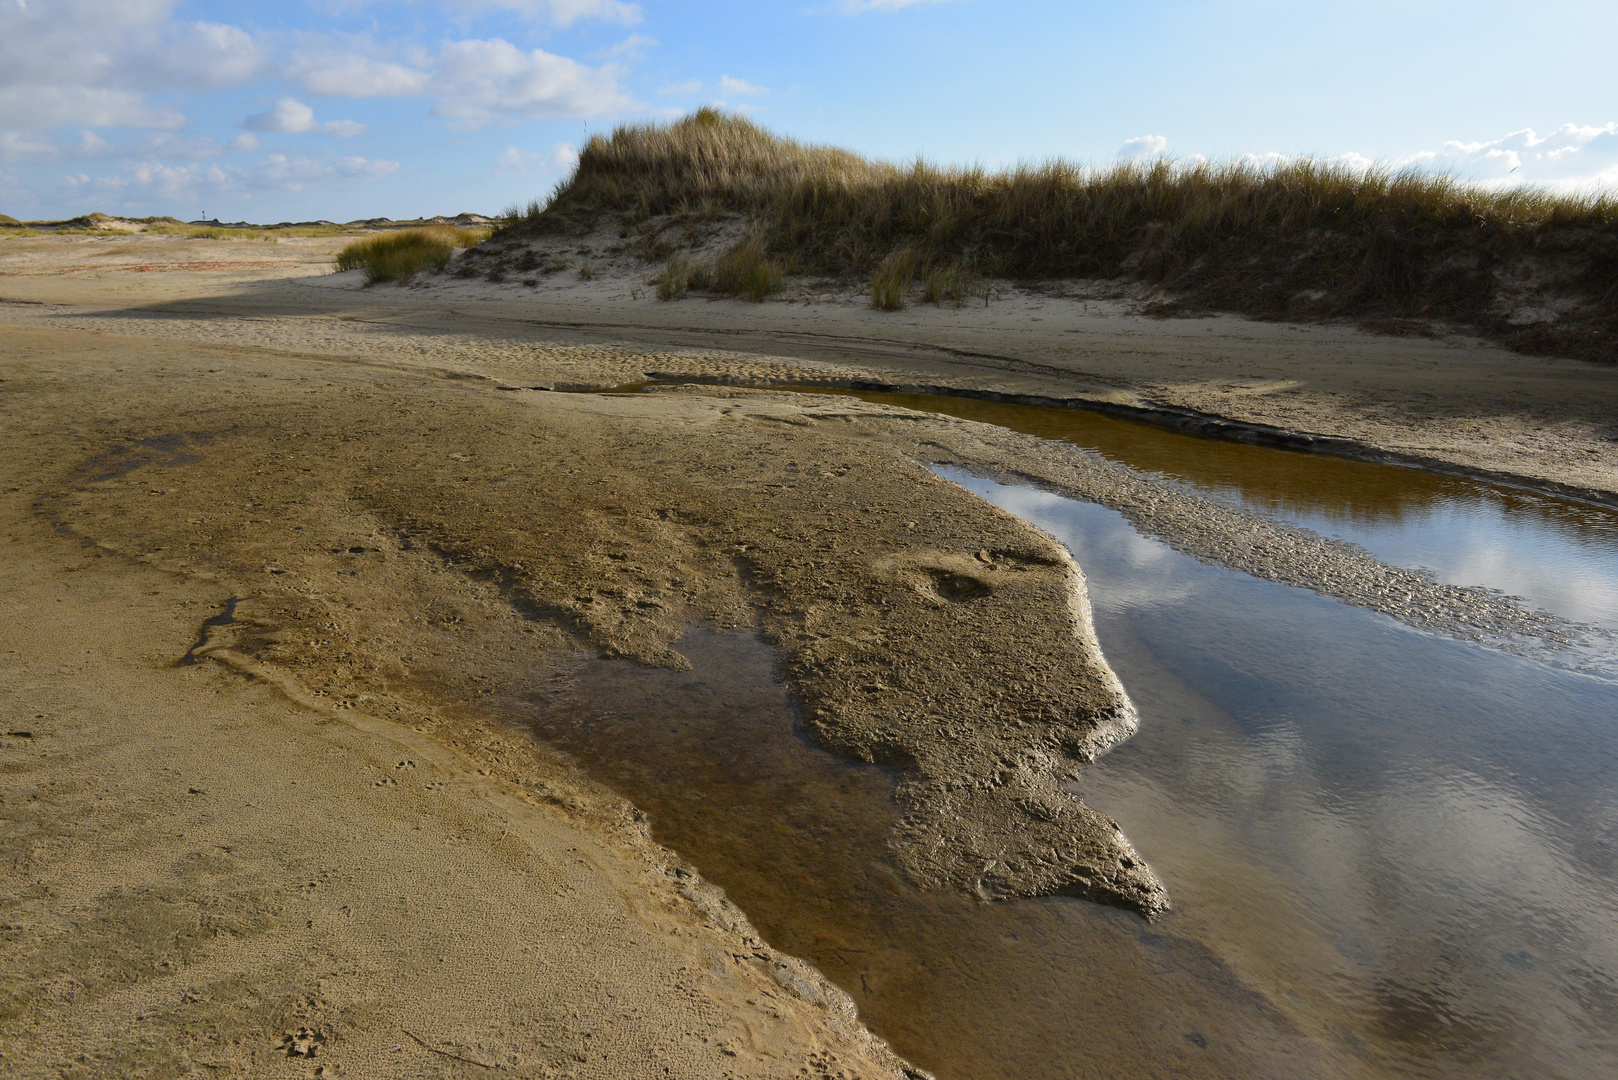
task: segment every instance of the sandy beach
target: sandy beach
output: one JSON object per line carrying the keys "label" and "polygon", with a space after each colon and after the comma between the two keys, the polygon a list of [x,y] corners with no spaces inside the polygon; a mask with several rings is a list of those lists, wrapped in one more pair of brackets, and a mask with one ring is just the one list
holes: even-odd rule
{"label": "sandy beach", "polygon": [[[770,645],[816,744],[892,771],[891,864],[911,884],[985,898],[1080,896],[1152,918],[1173,901],[1119,825],[1062,786],[1135,728],[1134,706],[1095,643],[1082,571],[1055,540],[933,473],[945,464],[1103,503],[1195,557],[1320,592],[1441,634],[1561,640],[1573,630],[1504,599],[1395,570],[1354,551],[1003,428],[774,386],[913,388],[1091,406],[1186,429],[1426,466],[1618,503],[1618,369],[1514,354],[1460,335],[1379,336],[1345,326],[1146,316],[1142,299],[1084,283],[1000,291],[983,305],[874,312],[850,289],[799,281],[773,301],[655,300],[643,264],[593,249],[590,281],[570,269],[503,284],[446,277],[372,288],[328,269],[339,240],[229,241],[134,237],[17,237],[0,243],[0,379],[7,618],[0,684],[6,858],[4,1055],[11,1075],[448,1075],[497,1069],[527,1076],[923,1076],[862,1027],[849,997],[801,961],[772,949],[716,887],[658,841],[644,815],[512,719],[560,701],[585,663],[603,658],[676,672],[690,665],[676,645],[692,626],[755,631]],[[651,380],[684,382],[649,394],[586,394]]]}

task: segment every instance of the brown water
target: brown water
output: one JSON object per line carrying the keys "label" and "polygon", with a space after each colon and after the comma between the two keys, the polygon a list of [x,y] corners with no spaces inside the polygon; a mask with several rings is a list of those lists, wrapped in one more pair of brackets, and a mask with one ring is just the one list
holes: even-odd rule
{"label": "brown water", "polygon": [[1087,448],[1110,460],[1234,501],[1254,511],[1358,544],[1386,563],[1431,570],[1441,582],[1494,588],[1572,620],[1618,630],[1618,511],[1479,481],[1403,467],[1197,437],[1082,410],[1013,404],[941,395],[835,391],[805,387],[806,391],[837,393],[869,401],[969,419]]}
{"label": "brown water", "polygon": [[529,717],[538,730],[650,813],[655,834],[725,888],[774,945],[810,960],[853,994],[871,1027],[941,1077],[1331,1076],[1598,1077],[1618,1069],[1618,685],[1413,631],[1371,612],[1198,563],[1138,534],[1110,510],[958,475],[971,488],[1036,521],[1071,546],[1088,570],[1102,644],[1142,710],[1142,732],[1085,773],[1083,797],[1118,819],[1168,884],[1176,909],[1158,923],[1066,898],[996,904],[910,888],[895,872],[885,851],[892,779],[878,767],[849,763],[815,747],[797,732],[792,703],[774,679],[772,651],[754,636],[693,630],[679,644],[693,672],[650,671],[607,660],[587,664],[569,701]]}
{"label": "brown water", "polygon": [[[1071,899],[994,903],[913,889],[893,870],[884,841],[893,810],[889,774],[821,751],[798,732],[792,703],[775,679],[773,652],[753,635],[692,630],[678,646],[694,665],[686,674],[593,660],[564,701],[534,707],[525,720],[651,814],[655,834],[724,887],[774,945],[808,959],[854,995],[869,1026],[939,1077],[1604,1077],[1618,1074],[1618,683],[1412,630],[1376,613],[1195,561],[1137,532],[1114,511],[946,470],[943,474],[1040,526],[1070,547],[1087,574],[1102,648],[1139,706],[1141,731],[1087,771],[1075,790],[1118,821],[1165,881],[1176,908],[1158,923]],[[1555,536],[1611,577],[1618,569],[1596,558],[1613,533],[1603,512],[1531,497],[1478,495],[1478,487],[1404,470],[1218,443],[1152,448],[1184,437],[1127,424],[1135,451],[1111,441],[1107,454],[1171,476],[1285,514],[1371,522],[1389,544],[1458,500],[1498,500],[1477,511],[1531,538]],[[1286,479],[1283,460],[1313,479]]]}
{"label": "brown water", "polygon": [[753,634],[721,635],[698,628],[677,646],[693,663],[692,673],[642,669],[610,660],[587,664],[570,701],[529,718],[536,730],[649,813],[657,839],[685,855],[737,902],[774,946],[810,960],[854,996],[867,1023],[907,1056],[944,1077],[1280,1076],[1305,1074],[1317,1065],[1321,1048],[1307,1046],[1292,1020],[1251,988],[1211,949],[1173,930],[1173,918],[1154,926],[1112,909],[1065,899],[989,904],[954,893],[921,893],[901,879],[886,853],[893,781],[883,768],[846,761],[815,747],[797,732],[793,705],[775,679],[773,651]]}

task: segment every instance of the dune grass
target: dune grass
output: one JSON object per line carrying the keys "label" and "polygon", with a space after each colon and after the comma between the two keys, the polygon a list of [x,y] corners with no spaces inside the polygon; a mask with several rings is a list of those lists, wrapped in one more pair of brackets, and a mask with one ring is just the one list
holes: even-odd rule
{"label": "dune grass", "polygon": [[783,288],[786,274],[784,266],[769,255],[761,238],[750,237],[717,256],[710,262],[698,262],[680,254],[670,258],[654,283],[657,296],[664,300],[680,299],[691,289],[761,301]]}
{"label": "dune grass", "polygon": [[397,280],[407,280],[421,272],[441,273],[455,249],[473,246],[488,236],[487,231],[443,226],[399,230],[358,240],[345,246],[335,258],[339,270],[364,269],[367,284]]}
{"label": "dune grass", "polygon": [[[574,173],[545,203],[510,212],[508,229],[565,229],[608,210],[633,223],[667,215],[690,218],[740,214],[754,228],[760,255],[794,271],[869,281],[876,307],[902,306],[914,280],[935,281],[938,297],[953,300],[968,283],[988,276],[1029,281],[1077,277],[1130,280],[1162,287],[1181,304],[1276,317],[1444,318],[1489,327],[1532,347],[1499,313],[1501,281],[1529,262],[1550,273],[1541,286],[1584,298],[1594,320],[1578,343],[1558,339],[1555,348],[1618,355],[1618,200],[1609,194],[1563,194],[1534,188],[1484,189],[1440,174],[1372,168],[1367,172],[1306,159],[1264,168],[1250,163],[1124,163],[1093,169],[1059,159],[1000,171],[874,161],[842,149],[808,145],[771,133],[744,118],[705,108],[673,123],[626,125],[586,143]],[[911,278],[898,287],[905,260],[913,260]]]}

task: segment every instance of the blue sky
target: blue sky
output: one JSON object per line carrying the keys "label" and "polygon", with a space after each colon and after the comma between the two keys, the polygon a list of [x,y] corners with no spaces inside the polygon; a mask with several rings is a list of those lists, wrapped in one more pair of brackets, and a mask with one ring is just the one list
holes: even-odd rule
{"label": "blue sky", "polygon": [[270,221],[495,211],[546,193],[566,172],[584,136],[622,121],[671,118],[706,102],[746,111],[777,131],[882,157],[1000,165],[1059,156],[1099,165],[1129,156],[1236,158],[1308,155],[1445,169],[1478,182],[1618,187],[1618,4],[1568,0],[1515,3],[1450,0],[1189,0],[1124,4],[941,0],[815,0],[789,4],[604,0],[0,0],[0,212],[30,219],[97,211]]}

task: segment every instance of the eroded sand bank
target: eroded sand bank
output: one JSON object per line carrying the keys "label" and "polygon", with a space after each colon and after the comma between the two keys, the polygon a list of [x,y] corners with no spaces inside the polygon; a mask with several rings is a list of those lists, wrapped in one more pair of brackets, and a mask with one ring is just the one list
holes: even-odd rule
{"label": "eroded sand bank", "polygon": [[[613,1076],[649,1053],[683,1075],[895,1074],[903,1066],[858,1027],[839,992],[758,941],[743,919],[651,841],[632,809],[502,722],[512,704],[544,702],[582,650],[678,668],[674,644],[691,624],[757,628],[777,648],[807,723],[827,746],[899,771],[893,857],[915,882],[995,897],[1067,893],[1154,913],[1166,900],[1153,874],[1112,822],[1059,787],[1134,723],[1128,700],[1093,644],[1079,570],[1053,540],[933,475],[935,461],[1019,476],[1129,507],[1201,554],[1377,607],[1394,593],[1379,563],[1238,514],[1208,525],[1209,506],[1063,448],[978,425],[834,398],[688,386],[635,397],[545,393],[534,386],[612,386],[659,374],[789,382],[915,372],[933,381],[1075,390],[1070,374],[897,346],[874,358],[843,342],[838,357],[602,343],[603,335],[777,334],[783,318],[864,326],[856,305],[632,305],[635,318],[592,316],[613,294],[534,299],[534,291],[348,290],[342,280],[303,281],[326,251],[220,243],[133,240],[0,251],[2,303],[8,576],[16,608],[6,665],[8,780],[16,949],[7,982],[15,1052],[41,1071],[87,1052],[86,1073],[126,1060],[308,1065],[286,1038],[307,1029],[372,1072],[428,1072],[448,1052],[487,1063]],[[1531,408],[1510,408],[1521,373],[1491,398],[1496,436],[1562,409],[1552,451],[1522,454],[1520,474],[1612,488],[1610,462],[1569,473],[1612,435],[1590,403],[1613,383],[1552,365]],[[1516,606],[1407,576],[1404,619],[1448,632],[1556,636]],[[1322,434],[1375,434],[1362,403],[1333,410],[1319,387],[1303,394]],[[1118,371],[1083,392],[1196,396],[1195,381],[1130,383]],[[1496,438],[1448,439],[1442,452],[1481,468],[1501,463]],[[1298,394],[1253,394],[1247,416],[1276,421]],[[175,667],[204,627],[203,664]],[[1338,386],[1328,348],[1309,359]],[[1240,382],[1251,347],[1221,377]],[[1235,400],[1228,385],[1195,407]]]}

